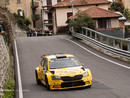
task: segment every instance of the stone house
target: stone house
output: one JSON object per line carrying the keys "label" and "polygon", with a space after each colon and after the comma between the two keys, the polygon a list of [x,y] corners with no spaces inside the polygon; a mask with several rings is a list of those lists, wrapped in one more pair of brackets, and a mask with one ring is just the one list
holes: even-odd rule
{"label": "stone house", "polygon": [[41,12],[42,4],[40,0],[6,0],[6,6],[11,13],[17,13],[18,14],[19,12],[22,17],[23,13],[26,17],[31,19],[32,23],[31,29],[32,28],[41,29],[42,27],[42,21]]}

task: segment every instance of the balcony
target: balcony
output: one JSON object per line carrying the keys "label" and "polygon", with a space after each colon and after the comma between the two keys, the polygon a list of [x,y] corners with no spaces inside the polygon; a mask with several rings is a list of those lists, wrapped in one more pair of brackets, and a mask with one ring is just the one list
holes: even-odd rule
{"label": "balcony", "polygon": [[52,19],[48,19],[50,20],[44,20],[44,24],[47,26],[52,26],[53,24],[52,23]]}
{"label": "balcony", "polygon": [[53,7],[51,6],[47,5],[49,6],[43,6],[43,10],[47,13],[49,13],[49,10]]}
{"label": "balcony", "polygon": [[34,21],[39,19],[40,17],[40,15],[36,14],[37,15],[32,15],[32,20]]}
{"label": "balcony", "polygon": [[37,9],[35,8],[39,7],[39,2],[34,2],[32,3],[31,1],[31,8],[33,9]]}

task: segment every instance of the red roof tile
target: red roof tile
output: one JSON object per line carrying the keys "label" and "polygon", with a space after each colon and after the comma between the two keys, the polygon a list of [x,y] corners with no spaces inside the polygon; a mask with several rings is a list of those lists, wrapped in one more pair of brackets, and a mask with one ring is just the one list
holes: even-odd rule
{"label": "red roof tile", "polygon": [[[121,17],[122,17],[122,15],[109,10],[107,10],[97,7],[91,7],[87,9],[81,12],[81,13],[85,13],[92,18],[111,18],[118,17],[116,18]],[[72,17],[72,16],[68,18],[69,19],[73,18]],[[74,18],[77,18],[75,15]]]}
{"label": "red roof tile", "polygon": [[[107,4],[112,3],[107,0],[74,0],[73,4],[74,2],[74,6],[88,5],[101,4]],[[70,4],[70,0],[66,0],[62,1],[52,7],[62,7],[73,6]]]}

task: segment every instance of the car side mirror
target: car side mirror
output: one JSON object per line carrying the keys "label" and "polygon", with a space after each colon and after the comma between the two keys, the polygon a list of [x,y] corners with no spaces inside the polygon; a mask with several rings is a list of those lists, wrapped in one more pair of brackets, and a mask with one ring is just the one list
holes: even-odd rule
{"label": "car side mirror", "polygon": [[82,63],[81,64],[84,68],[84,63]]}

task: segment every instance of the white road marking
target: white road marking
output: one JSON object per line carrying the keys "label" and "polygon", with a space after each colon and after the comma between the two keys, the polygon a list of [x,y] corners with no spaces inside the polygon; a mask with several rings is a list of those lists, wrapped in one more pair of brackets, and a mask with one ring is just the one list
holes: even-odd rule
{"label": "white road marking", "polygon": [[[8,92],[12,92],[17,91],[19,92],[19,90],[11,90],[6,89],[2,90],[3,93],[3,91]],[[21,90],[24,92],[30,92],[30,90]]]}
{"label": "white road marking", "polygon": [[112,63],[120,66],[125,68],[130,69],[130,67],[124,65],[113,61],[103,57],[97,54],[92,52],[92,51],[89,50],[77,43],[71,40],[64,38],[65,39],[75,44],[83,49],[96,56],[102,59]]}
{"label": "white road marking", "polygon": [[18,81],[19,93],[19,98],[23,98],[22,83],[21,78],[20,68],[19,63],[18,53],[17,48],[16,40],[14,40],[15,49],[16,55],[17,68],[18,74]]}

